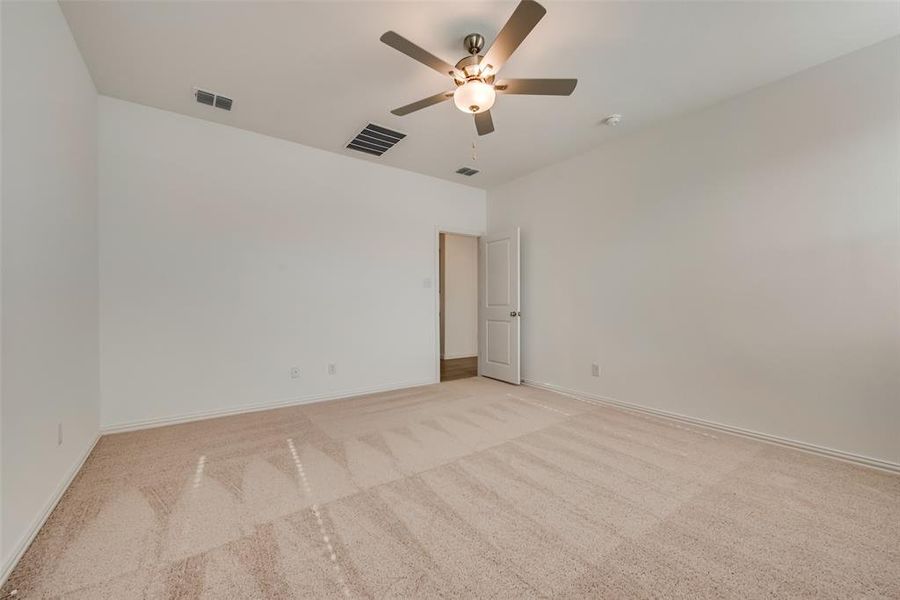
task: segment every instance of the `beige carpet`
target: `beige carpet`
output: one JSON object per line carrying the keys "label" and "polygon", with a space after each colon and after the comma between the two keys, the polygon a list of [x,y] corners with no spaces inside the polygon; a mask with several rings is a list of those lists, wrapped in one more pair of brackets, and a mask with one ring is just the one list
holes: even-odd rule
{"label": "beige carpet", "polygon": [[468,379],[433,386],[104,437],[0,594],[18,589],[20,598],[420,598],[652,598],[900,598],[900,477],[712,431],[596,405],[526,387],[515,387],[483,379]]}

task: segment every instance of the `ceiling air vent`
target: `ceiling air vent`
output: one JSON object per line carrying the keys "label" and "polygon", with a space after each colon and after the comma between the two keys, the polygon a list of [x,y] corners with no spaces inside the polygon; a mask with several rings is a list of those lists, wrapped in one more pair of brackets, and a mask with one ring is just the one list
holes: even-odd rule
{"label": "ceiling air vent", "polygon": [[195,95],[199,103],[206,104],[212,106],[214,105],[215,98],[215,94],[201,90],[196,90]]}
{"label": "ceiling air vent", "polygon": [[219,95],[213,92],[202,90],[198,88],[194,88],[194,94],[198,103],[200,103],[230,111],[232,106],[232,99]]}
{"label": "ceiling air vent", "polygon": [[459,174],[470,177],[478,173],[478,170],[467,167],[462,167],[455,172]]}
{"label": "ceiling air vent", "polygon": [[216,96],[215,102],[215,106],[218,108],[230,111],[232,104],[232,99],[222,96]]}
{"label": "ceiling air vent", "polygon": [[370,123],[347,144],[347,148],[373,155],[380,156],[391,148],[407,135]]}

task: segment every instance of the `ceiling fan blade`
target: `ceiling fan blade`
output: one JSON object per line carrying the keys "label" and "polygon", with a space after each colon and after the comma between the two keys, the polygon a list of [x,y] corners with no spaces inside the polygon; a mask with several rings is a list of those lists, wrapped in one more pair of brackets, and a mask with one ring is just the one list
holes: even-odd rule
{"label": "ceiling fan blade", "polygon": [[417,61],[445,75],[455,76],[459,73],[456,68],[393,31],[388,31],[381,36],[380,40],[387,45],[403,53]]}
{"label": "ceiling fan blade", "polygon": [[508,94],[543,95],[549,95],[568,96],[573,92],[577,84],[578,79],[511,79],[498,82],[494,87],[497,92]]}
{"label": "ceiling fan blade", "polygon": [[453,97],[453,91],[449,92],[442,92],[401,107],[392,110],[391,113],[398,116],[403,116],[439,103],[448,100]]}
{"label": "ceiling fan blade", "polygon": [[494,131],[494,127],[490,110],[473,114],[477,132],[479,136],[488,134]]}
{"label": "ceiling fan blade", "polygon": [[485,55],[481,63],[489,69],[489,73],[495,75],[502,67],[508,59],[546,13],[546,9],[533,0],[522,0],[500,32]]}

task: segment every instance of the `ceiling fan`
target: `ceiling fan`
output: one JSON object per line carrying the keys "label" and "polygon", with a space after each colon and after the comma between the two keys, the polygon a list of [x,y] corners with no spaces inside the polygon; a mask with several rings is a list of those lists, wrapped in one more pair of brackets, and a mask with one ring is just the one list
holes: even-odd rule
{"label": "ceiling fan", "polygon": [[475,124],[478,135],[484,135],[495,131],[490,111],[498,94],[548,95],[569,96],[574,90],[578,79],[521,79],[495,80],[497,74],[512,54],[546,13],[546,9],[534,0],[522,0],[485,54],[481,54],[485,41],[482,35],[473,32],[464,38],[464,45],[469,54],[463,58],[454,66],[435,56],[393,31],[386,32],[380,39],[384,43],[435,70],[452,78],[455,89],[439,93],[390,111],[395,115],[403,116],[453,98],[455,105],[462,111],[474,115]]}

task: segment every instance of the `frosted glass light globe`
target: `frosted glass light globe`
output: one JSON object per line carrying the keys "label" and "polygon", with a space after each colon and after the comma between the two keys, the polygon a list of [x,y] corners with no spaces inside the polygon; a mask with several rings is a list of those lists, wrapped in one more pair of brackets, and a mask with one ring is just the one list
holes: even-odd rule
{"label": "frosted glass light globe", "polygon": [[472,114],[487,111],[493,106],[496,98],[496,92],[492,86],[474,78],[456,89],[454,93],[454,103],[461,111]]}

